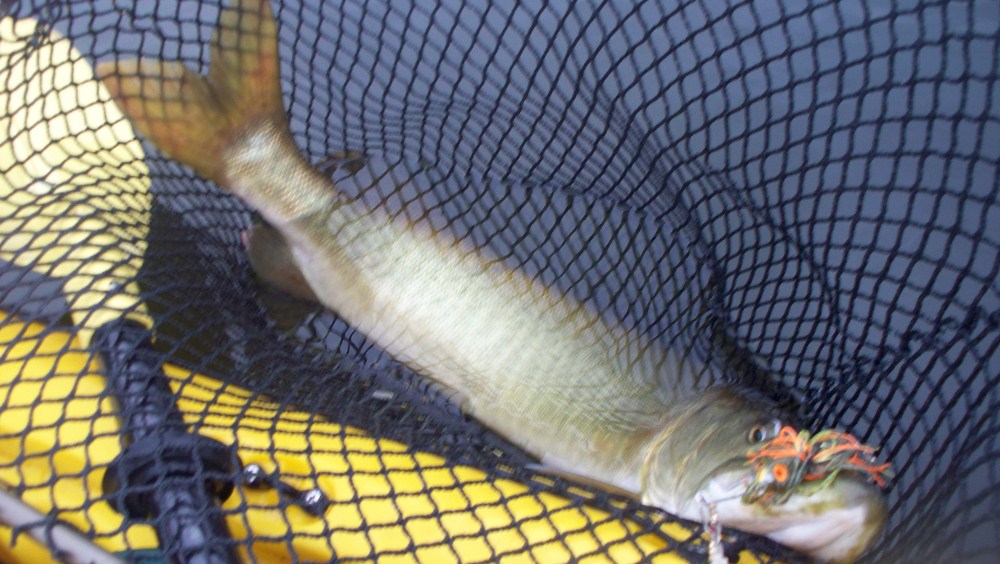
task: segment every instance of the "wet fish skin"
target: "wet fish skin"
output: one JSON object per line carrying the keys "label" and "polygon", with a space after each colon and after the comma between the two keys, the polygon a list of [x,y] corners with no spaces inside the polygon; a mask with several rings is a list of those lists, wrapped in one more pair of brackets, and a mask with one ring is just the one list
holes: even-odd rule
{"label": "wet fish skin", "polygon": [[[689,518],[700,518],[697,494],[738,497],[751,473],[745,461],[748,432],[757,425],[772,423],[774,406],[731,390],[696,391],[693,385],[707,368],[675,351],[662,349],[643,335],[607,321],[583,305],[449,236],[387,215],[344,196],[329,178],[305,161],[291,138],[281,98],[275,23],[266,0],[242,0],[223,10],[213,42],[209,75],[204,78],[178,63],[145,59],[100,64],[98,70],[110,92],[139,131],[160,150],[249,203],[279,235],[304,281],[315,297],[403,363],[454,391],[464,409],[549,465],[640,493],[645,501]],[[845,475],[813,497],[792,496],[794,503],[767,509],[731,503],[719,512],[721,523],[765,534],[828,560],[853,559],[877,537],[884,515],[884,502],[879,491]],[[783,534],[808,522],[835,536],[825,541],[811,529],[809,535]],[[669,375],[674,385],[664,385],[661,375]]]}

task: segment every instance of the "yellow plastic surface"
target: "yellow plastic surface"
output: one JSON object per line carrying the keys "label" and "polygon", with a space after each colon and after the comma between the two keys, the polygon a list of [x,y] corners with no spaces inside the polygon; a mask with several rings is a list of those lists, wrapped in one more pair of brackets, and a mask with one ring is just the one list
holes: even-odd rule
{"label": "yellow plastic surface", "polygon": [[84,531],[98,535],[101,546],[112,552],[128,547],[153,548],[159,546],[152,528],[140,525],[123,528],[123,519],[105,503],[93,503],[102,493],[101,481],[104,470],[120,451],[119,424],[112,401],[107,397],[105,379],[99,375],[98,364],[67,332],[49,332],[44,325],[18,323],[0,313],[0,407],[0,479],[22,493],[20,498],[44,514],[53,509],[58,510],[58,517]]}
{"label": "yellow plastic surface", "polygon": [[92,329],[125,313],[147,326],[151,325],[134,283],[146,244],[150,210],[149,175],[143,150],[130,125],[110,99],[108,92],[94,77],[91,66],[69,41],[53,31],[46,40],[35,36],[37,24],[33,19],[0,18],[0,259],[62,281],[76,323],[85,329],[81,334],[87,340]]}
{"label": "yellow plastic surface", "polygon": [[[610,517],[606,512],[557,495],[531,493],[527,485],[508,479],[492,479],[480,469],[449,465],[439,456],[412,451],[398,442],[374,438],[361,430],[333,423],[311,414],[282,408],[242,389],[170,364],[165,367],[188,423],[203,434],[236,446],[243,464],[259,463],[267,472],[277,471],[283,481],[301,489],[319,487],[333,503],[321,519],[293,506],[283,507],[274,490],[239,488],[224,505],[233,537],[254,540],[247,547],[260,562],[286,562],[294,555],[303,560],[324,561],[333,558],[397,562],[472,562],[492,560],[561,562],[589,557],[595,561],[634,562],[657,554],[656,561],[684,561],[677,556],[662,553],[667,547],[663,539],[653,534],[637,534],[640,524]],[[36,323],[23,323],[0,313],[0,447],[0,480],[24,489],[23,499],[44,513],[55,510],[59,518],[92,535],[108,551],[157,547],[155,532],[146,525],[123,526],[122,517],[100,500],[102,473],[120,451],[119,425],[96,361],[67,333]],[[661,531],[680,540],[689,538],[686,528],[664,523]],[[741,562],[758,561],[747,552]]]}

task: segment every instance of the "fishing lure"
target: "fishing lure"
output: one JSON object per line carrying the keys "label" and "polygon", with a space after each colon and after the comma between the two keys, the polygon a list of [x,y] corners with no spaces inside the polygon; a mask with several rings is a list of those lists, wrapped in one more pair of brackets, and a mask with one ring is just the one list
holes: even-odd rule
{"label": "fishing lure", "polygon": [[875,459],[876,448],[862,443],[852,435],[834,430],[823,430],[812,437],[807,430],[797,431],[792,427],[784,426],[776,437],[750,450],[747,454],[748,462],[754,469],[754,477],[742,497],[743,502],[749,504],[758,503],[766,507],[771,505],[784,503],[794,492],[811,495],[829,486],[840,472],[846,470],[865,474],[880,487],[886,487],[888,477],[892,476],[889,463],[878,464]]}

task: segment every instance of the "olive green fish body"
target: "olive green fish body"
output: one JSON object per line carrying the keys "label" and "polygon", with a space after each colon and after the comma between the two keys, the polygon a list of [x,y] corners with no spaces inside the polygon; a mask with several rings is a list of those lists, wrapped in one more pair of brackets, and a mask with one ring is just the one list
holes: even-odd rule
{"label": "olive green fish body", "polygon": [[698,369],[651,345],[638,335],[609,324],[592,311],[495,260],[488,260],[445,235],[401,224],[352,202],[338,202],[332,209],[290,222],[283,231],[298,265],[321,301],[399,360],[452,390],[465,410],[548,463],[606,481],[611,473],[615,482],[637,485],[640,460],[636,436],[650,436],[660,428],[681,389],[665,389],[654,380],[638,376],[658,373],[658,369],[696,373]]}

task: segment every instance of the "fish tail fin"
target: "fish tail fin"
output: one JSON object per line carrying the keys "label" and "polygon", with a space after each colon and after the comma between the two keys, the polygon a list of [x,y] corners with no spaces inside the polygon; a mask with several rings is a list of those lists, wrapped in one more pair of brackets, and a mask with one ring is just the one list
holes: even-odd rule
{"label": "fish tail fin", "polygon": [[270,120],[281,131],[287,131],[287,120],[281,96],[276,24],[267,0],[234,0],[232,7],[222,8],[211,46],[211,65],[207,76],[202,76],[179,63],[148,59],[103,62],[97,65],[97,73],[114,100],[140,133],[170,157],[190,167],[199,174],[219,184],[223,183],[222,156],[231,143],[236,142],[248,126]]}

